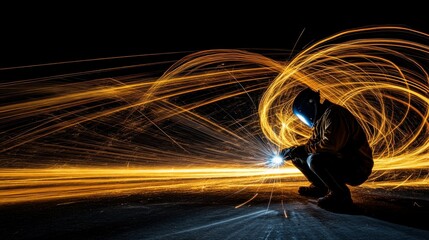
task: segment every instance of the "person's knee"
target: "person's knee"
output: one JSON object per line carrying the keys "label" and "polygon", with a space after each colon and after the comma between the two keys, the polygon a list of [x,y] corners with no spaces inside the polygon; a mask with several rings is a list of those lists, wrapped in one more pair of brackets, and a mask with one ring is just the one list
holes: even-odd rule
{"label": "person's knee", "polygon": [[317,172],[318,168],[319,170],[322,164],[320,160],[321,158],[316,154],[310,154],[307,159],[307,163],[309,167],[313,172]]}
{"label": "person's knee", "polygon": [[306,159],[297,158],[293,158],[295,159],[291,159],[293,160],[291,161],[293,165],[299,169],[303,167],[306,163]]}
{"label": "person's knee", "polygon": [[327,167],[328,164],[327,164],[333,156],[330,154],[320,153],[316,153],[314,154],[310,154],[307,159],[307,163],[310,169],[315,172],[326,167]]}

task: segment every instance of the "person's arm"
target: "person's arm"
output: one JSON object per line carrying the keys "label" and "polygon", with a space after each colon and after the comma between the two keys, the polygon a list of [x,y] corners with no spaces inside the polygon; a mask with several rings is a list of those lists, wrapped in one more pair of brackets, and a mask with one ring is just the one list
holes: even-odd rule
{"label": "person's arm", "polygon": [[298,145],[300,146],[295,146],[281,150],[280,154],[284,159],[289,160],[297,158],[305,159],[308,155],[308,153],[305,148],[305,145]]}
{"label": "person's arm", "polygon": [[310,153],[323,152],[335,153],[342,149],[346,144],[348,139],[349,133],[346,124],[346,120],[338,109],[330,109],[322,118],[320,124],[322,124],[319,129],[320,133],[314,132],[312,136],[309,140],[305,145],[306,151]]}

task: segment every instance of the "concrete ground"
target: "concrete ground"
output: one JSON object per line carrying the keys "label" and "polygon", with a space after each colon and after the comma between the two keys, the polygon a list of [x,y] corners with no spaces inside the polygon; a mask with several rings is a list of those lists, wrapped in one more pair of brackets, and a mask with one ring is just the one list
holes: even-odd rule
{"label": "concrete ground", "polygon": [[250,201],[254,193],[240,192],[168,193],[147,194],[143,193],[124,196],[74,199],[7,205],[0,206],[0,239],[152,239],[355,239],[429,239],[429,224],[427,220],[429,213],[429,193],[425,190],[406,188],[390,190],[361,188],[352,188],[355,209],[347,212],[333,212],[319,208],[314,199],[303,198],[296,193],[296,188],[292,187],[279,194],[261,193]]}

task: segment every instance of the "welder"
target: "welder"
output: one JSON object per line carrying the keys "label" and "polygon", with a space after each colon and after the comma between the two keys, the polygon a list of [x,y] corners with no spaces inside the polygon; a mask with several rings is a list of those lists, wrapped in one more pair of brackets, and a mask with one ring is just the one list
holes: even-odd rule
{"label": "welder", "polygon": [[281,152],[292,161],[293,165],[297,167],[309,181],[311,185],[299,187],[298,193],[303,196],[317,198],[317,203],[319,207],[326,209],[346,209],[353,206],[353,202],[350,190],[348,186],[357,186],[362,184],[367,181],[372,172],[373,166],[373,153],[364,130],[355,117],[348,109],[340,105],[333,103],[325,99],[322,104],[319,91],[315,91],[307,87],[297,94],[293,102],[292,108],[294,114],[305,124],[312,129],[312,135],[305,144],[283,149]]}

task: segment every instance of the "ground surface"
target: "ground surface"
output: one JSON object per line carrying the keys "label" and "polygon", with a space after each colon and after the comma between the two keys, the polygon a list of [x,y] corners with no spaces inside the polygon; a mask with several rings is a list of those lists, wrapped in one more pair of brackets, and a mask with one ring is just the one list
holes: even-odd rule
{"label": "ground surface", "polygon": [[382,190],[363,188],[352,189],[356,209],[349,212],[338,213],[321,209],[315,204],[315,200],[304,198],[296,194],[296,188],[287,189],[281,194],[259,194],[251,201],[238,208],[235,207],[247,202],[255,194],[246,192],[232,193],[218,192],[192,193],[135,194],[129,196],[65,200],[0,206],[0,239],[355,239],[429,239],[429,224],[427,220],[429,213],[429,194],[424,190],[408,189]]}

